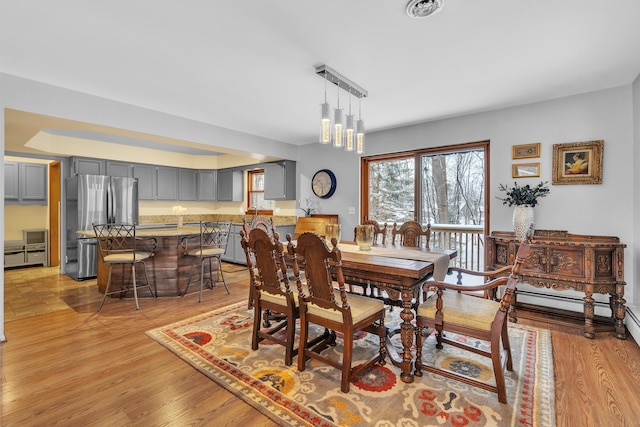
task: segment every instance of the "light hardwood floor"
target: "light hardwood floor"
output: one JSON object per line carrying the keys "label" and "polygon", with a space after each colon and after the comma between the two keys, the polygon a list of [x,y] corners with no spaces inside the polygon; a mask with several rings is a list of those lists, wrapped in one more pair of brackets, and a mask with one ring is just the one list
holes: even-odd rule
{"label": "light hardwood floor", "polygon": [[[131,300],[108,299],[101,314],[95,312],[100,298],[94,281],[76,282],[50,268],[30,268],[5,271],[6,304],[12,311],[4,326],[8,342],[0,344],[2,403],[0,424],[4,426],[84,425],[99,426],[123,426],[127,425],[156,426],[210,425],[223,426],[271,426],[275,424],[257,411],[214,383],[145,335],[146,330],[246,299],[248,292],[247,272],[238,266],[226,264],[225,269],[232,295],[227,295],[222,287],[206,291],[202,303],[198,303],[197,290],[183,298],[143,299],[137,312]],[[562,427],[587,426],[640,426],[640,350],[633,339],[619,340],[600,332],[595,340],[585,339],[578,329],[561,328],[541,322],[521,321],[551,329],[555,372],[557,425]],[[24,307],[15,312],[16,307],[33,298],[35,310],[30,311]],[[38,294],[46,295],[47,304],[38,301]],[[15,288],[22,288],[23,294],[16,299]]]}

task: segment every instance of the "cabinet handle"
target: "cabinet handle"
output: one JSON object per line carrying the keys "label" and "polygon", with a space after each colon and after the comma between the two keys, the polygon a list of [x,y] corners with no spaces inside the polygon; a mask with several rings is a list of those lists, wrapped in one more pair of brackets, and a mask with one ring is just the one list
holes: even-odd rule
{"label": "cabinet handle", "polygon": [[550,257],[550,265],[553,266],[559,265],[558,264],[558,257],[554,255]]}

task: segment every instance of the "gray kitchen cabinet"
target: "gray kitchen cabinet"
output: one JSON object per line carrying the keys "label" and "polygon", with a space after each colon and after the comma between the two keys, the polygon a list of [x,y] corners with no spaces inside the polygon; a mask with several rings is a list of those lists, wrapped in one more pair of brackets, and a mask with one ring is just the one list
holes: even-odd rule
{"label": "gray kitchen cabinet", "polygon": [[154,165],[140,164],[133,164],[133,177],[138,179],[138,192],[139,200],[156,200],[156,168]]}
{"label": "gray kitchen cabinet", "polygon": [[84,174],[103,175],[107,175],[106,165],[106,161],[101,159],[88,158],[76,157],[72,157],[71,165],[72,174]]}
{"label": "gray kitchen cabinet", "polygon": [[296,161],[285,160],[276,162],[264,164],[264,196],[265,200],[296,200]]}
{"label": "gray kitchen cabinet", "polygon": [[290,234],[293,239],[295,229],[295,225],[284,225],[280,226],[276,226],[276,232],[280,235],[279,239],[285,246],[285,252],[287,243],[286,236],[288,234]]}
{"label": "gray kitchen cabinet", "polygon": [[111,161],[106,161],[106,173],[108,176],[123,177],[133,177],[133,168],[132,164],[128,163],[119,162]]}
{"label": "gray kitchen cabinet", "polygon": [[220,258],[224,261],[236,263],[235,256],[235,247],[237,242],[238,246],[240,244],[239,237],[239,233],[242,228],[242,224],[232,224],[230,230],[226,251],[224,255]]}
{"label": "gray kitchen cabinet", "polygon": [[198,200],[197,183],[197,171],[193,169],[178,169],[178,186],[179,184],[178,200],[185,201],[193,201]]}
{"label": "gray kitchen cabinet", "polygon": [[13,162],[5,162],[5,202],[11,204],[30,204],[47,205],[47,173],[48,165],[44,164]]}
{"label": "gray kitchen cabinet", "polygon": [[216,181],[217,176],[215,170],[199,170],[197,173],[197,200],[202,201],[216,201],[217,199],[216,192],[217,188]]}
{"label": "gray kitchen cabinet", "polygon": [[19,162],[4,162],[4,179],[5,201],[13,200],[18,201],[20,197],[19,174]]}
{"label": "gray kitchen cabinet", "polygon": [[178,200],[178,169],[170,167],[158,166],[156,167],[157,179],[157,183],[156,188],[157,192],[156,197],[157,200]]}
{"label": "gray kitchen cabinet", "polygon": [[243,201],[243,174],[242,170],[226,169],[217,170],[217,201]]}
{"label": "gray kitchen cabinet", "polygon": [[[223,261],[231,262],[237,264],[246,265],[246,256],[241,244],[241,237],[240,232],[242,229],[242,224],[233,224],[231,228],[226,254],[222,258]],[[276,232],[278,232],[280,236],[280,241],[286,245],[286,234],[288,233],[293,236],[295,228],[295,225],[285,225],[281,226],[276,226]]]}

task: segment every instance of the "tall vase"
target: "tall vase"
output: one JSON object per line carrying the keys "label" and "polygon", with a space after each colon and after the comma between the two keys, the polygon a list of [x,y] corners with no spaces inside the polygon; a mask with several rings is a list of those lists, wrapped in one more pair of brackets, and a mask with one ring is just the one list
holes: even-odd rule
{"label": "tall vase", "polygon": [[325,240],[329,248],[333,248],[332,238],[336,238],[336,243],[339,243],[341,234],[340,224],[328,223],[325,227]]}
{"label": "tall vase", "polygon": [[524,240],[530,228],[533,228],[534,222],[534,208],[530,206],[522,205],[517,205],[514,209],[513,216],[513,220],[514,234],[518,240]]}
{"label": "tall vase", "polygon": [[360,250],[365,251],[370,251],[373,243],[374,237],[374,225],[356,225],[355,238]]}

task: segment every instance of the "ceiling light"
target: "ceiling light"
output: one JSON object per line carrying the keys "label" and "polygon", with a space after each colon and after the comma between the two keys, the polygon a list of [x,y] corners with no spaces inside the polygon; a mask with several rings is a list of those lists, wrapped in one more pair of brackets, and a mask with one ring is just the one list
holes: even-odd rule
{"label": "ceiling light", "polygon": [[350,91],[349,100],[349,113],[346,117],[345,140],[345,151],[355,151],[355,143],[354,139],[355,135],[354,121],[354,117],[351,110],[351,93]]}
{"label": "ceiling light", "polygon": [[356,152],[359,154],[363,154],[364,152],[365,136],[364,123],[361,116],[361,103],[360,101],[359,110],[359,118],[356,125]]}
{"label": "ceiling light", "polygon": [[[361,99],[368,96],[368,92],[335,71],[325,65],[316,68],[316,73],[325,79],[325,92],[324,103],[321,104],[320,143],[326,144],[333,140],[333,146],[340,148],[344,146],[346,151],[356,151],[361,155],[364,151],[364,127],[361,115],[361,104],[360,107],[360,116],[356,126],[354,128],[354,116],[351,111],[351,96],[353,95]],[[334,113],[334,119],[333,126],[330,125],[329,105],[326,100],[326,85],[327,81],[338,86],[337,107]],[[340,107],[340,88],[349,92],[349,113],[346,117],[346,128],[343,122],[343,111]]]}
{"label": "ceiling light", "polygon": [[425,18],[434,14],[441,10],[443,6],[444,0],[411,0],[407,5],[406,12],[410,17],[415,18]]}

